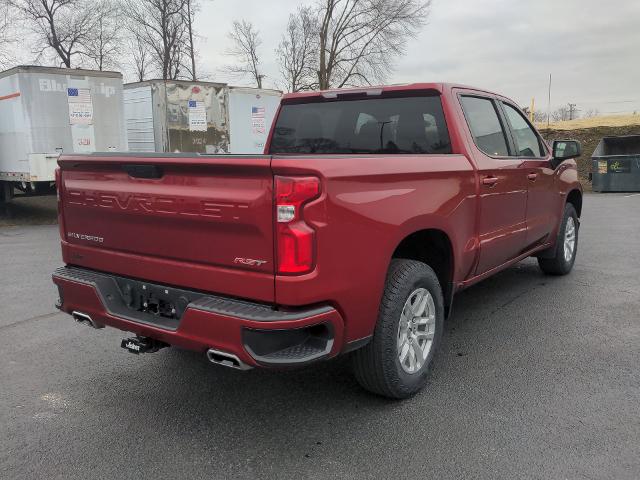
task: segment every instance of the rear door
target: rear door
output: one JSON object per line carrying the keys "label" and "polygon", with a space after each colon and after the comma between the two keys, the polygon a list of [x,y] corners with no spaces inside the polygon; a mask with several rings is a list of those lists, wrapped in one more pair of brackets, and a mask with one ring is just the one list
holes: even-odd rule
{"label": "rear door", "polygon": [[63,247],[67,263],[112,273],[228,295],[245,296],[270,301],[273,296],[273,222],[272,177],[269,156],[225,156],[189,155],[112,156],[96,154],[91,156],[66,156],[61,158],[63,213],[64,220]]}
{"label": "rear door", "polygon": [[526,235],[526,209],[527,191],[526,176],[523,170],[523,160],[512,156],[513,145],[503,117],[495,99],[490,96],[462,90],[459,94],[460,103],[475,147],[473,151],[480,178],[480,212],[478,223],[480,254],[476,274],[482,274],[516,257],[523,251]]}
{"label": "rear door", "polygon": [[502,108],[512,133],[515,149],[514,155],[523,161],[523,168],[527,177],[528,194],[526,216],[527,227],[526,242],[527,248],[531,248],[549,241],[550,234],[559,221],[558,215],[559,195],[554,187],[555,177],[555,172],[551,164],[551,153],[535,130],[519,109],[510,103],[502,101]]}

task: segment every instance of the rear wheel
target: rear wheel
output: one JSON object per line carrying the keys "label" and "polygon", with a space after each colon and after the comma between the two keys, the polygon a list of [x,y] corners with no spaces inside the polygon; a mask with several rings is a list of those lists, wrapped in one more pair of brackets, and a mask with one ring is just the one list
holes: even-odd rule
{"label": "rear wheel", "polygon": [[541,269],[545,274],[554,275],[566,275],[571,271],[574,264],[577,252],[578,242],[579,222],[575,208],[572,204],[567,204],[564,211],[564,215],[559,229],[554,256],[550,258],[539,257],[538,262]]}
{"label": "rear wheel", "polygon": [[442,290],[436,275],[429,266],[419,261],[400,259],[393,259],[388,273],[386,285],[373,338],[370,343],[353,354],[354,373],[359,383],[366,389],[374,393],[392,398],[405,398],[417,393],[426,383],[430,365],[441,340],[444,320],[444,311]]}
{"label": "rear wheel", "polygon": [[8,202],[13,198],[13,187],[11,183],[7,181],[0,181],[0,204]]}

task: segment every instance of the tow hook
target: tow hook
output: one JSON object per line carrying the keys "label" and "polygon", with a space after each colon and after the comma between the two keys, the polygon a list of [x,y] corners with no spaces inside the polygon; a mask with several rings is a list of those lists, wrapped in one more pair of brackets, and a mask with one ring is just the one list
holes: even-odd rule
{"label": "tow hook", "polygon": [[169,346],[168,344],[153,339],[148,337],[143,337],[138,336],[134,337],[123,339],[120,346],[133,354],[150,353],[156,352],[162,348]]}

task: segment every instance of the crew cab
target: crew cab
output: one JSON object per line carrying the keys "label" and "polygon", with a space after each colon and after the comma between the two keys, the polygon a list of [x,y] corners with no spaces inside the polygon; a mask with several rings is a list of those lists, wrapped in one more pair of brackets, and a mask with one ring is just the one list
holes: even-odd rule
{"label": "crew cab", "polygon": [[528,257],[536,256],[543,272],[557,276],[569,273],[576,258],[582,193],[574,158],[581,154],[576,141],[556,141],[550,148],[512,100],[484,90],[451,84],[425,83],[408,85],[295,93],[283,97],[263,155],[121,154],[62,155],[58,160],[59,222],[64,264],[52,274],[59,291],[58,308],[94,328],[109,326],[133,333],[121,345],[133,353],[152,352],[169,345],[202,352],[214,363],[239,369],[296,367],[350,353],[356,378],[366,390],[392,398],[410,397],[424,385],[456,293]]}

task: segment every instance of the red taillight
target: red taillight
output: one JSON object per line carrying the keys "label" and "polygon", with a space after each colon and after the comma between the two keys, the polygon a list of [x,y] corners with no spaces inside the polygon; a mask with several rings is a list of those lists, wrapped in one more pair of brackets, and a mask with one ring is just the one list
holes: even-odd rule
{"label": "red taillight", "polygon": [[291,274],[301,274],[312,270],[314,262],[315,246],[315,232],[303,219],[303,205],[316,197],[320,194],[320,180],[316,177],[291,177],[275,176],[276,234],[278,265],[278,273]]}

